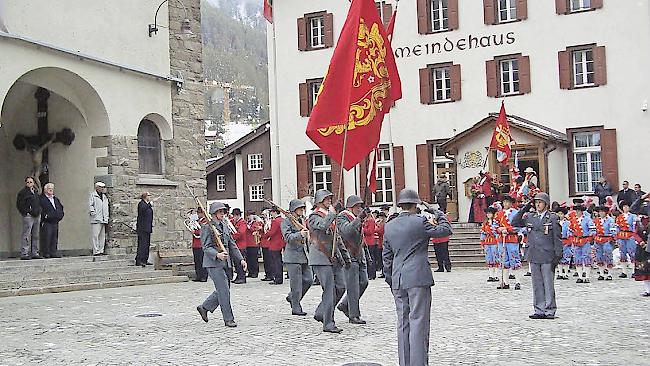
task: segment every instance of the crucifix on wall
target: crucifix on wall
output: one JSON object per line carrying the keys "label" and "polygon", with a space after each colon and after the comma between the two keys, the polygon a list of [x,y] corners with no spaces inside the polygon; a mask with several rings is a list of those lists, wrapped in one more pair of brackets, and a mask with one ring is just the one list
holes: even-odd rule
{"label": "crucifix on wall", "polygon": [[37,101],[37,135],[28,136],[21,134],[17,134],[13,141],[14,147],[18,150],[27,150],[30,154],[32,167],[31,174],[35,181],[37,189],[41,189],[41,182],[49,182],[49,146],[55,143],[61,143],[67,146],[71,145],[75,138],[74,132],[69,128],[65,128],[59,132],[53,133],[49,133],[48,116],[48,100],[50,96],[50,92],[46,89],[39,87],[34,96]]}

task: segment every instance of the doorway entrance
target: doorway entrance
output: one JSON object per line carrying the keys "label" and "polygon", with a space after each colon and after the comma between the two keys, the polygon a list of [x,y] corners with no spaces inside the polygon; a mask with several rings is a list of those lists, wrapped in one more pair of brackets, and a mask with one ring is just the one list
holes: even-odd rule
{"label": "doorway entrance", "polygon": [[489,162],[490,171],[494,173],[502,184],[502,193],[507,193],[510,188],[511,170],[516,166],[519,170],[521,175],[525,177],[524,171],[528,168],[533,168],[537,175],[538,179],[538,188],[544,192],[548,192],[546,168],[546,161],[543,152],[543,145],[533,144],[525,145],[513,145],[512,154],[507,165],[499,164],[496,159],[496,151],[491,151]]}

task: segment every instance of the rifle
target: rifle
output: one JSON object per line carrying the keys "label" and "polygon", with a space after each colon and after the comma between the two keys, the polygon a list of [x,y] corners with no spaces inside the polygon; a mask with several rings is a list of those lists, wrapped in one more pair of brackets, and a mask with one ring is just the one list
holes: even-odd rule
{"label": "rifle", "polygon": [[264,199],[264,201],[276,208],[286,217],[290,220],[293,225],[300,230],[307,230],[306,226],[301,223],[300,222],[295,216],[294,214],[284,209],[278,205],[271,201],[267,199]]}
{"label": "rifle", "polygon": [[216,243],[218,252],[227,252],[223,243],[221,239],[221,234],[212,223],[213,218],[209,212],[205,208],[200,199],[196,196],[195,196],[193,192],[189,186],[186,181],[185,185],[191,195],[194,199],[205,215],[208,221],[207,225],[208,225],[211,231],[213,237]]}

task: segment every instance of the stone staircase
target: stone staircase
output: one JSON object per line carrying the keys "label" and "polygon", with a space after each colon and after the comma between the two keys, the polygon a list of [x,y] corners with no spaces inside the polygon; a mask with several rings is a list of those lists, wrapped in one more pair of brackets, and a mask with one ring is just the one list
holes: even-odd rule
{"label": "stone staircase", "polygon": [[[485,266],[485,260],[480,243],[480,228],[477,224],[457,223],[452,224],[454,234],[452,236],[449,243],[449,249],[452,266],[457,267],[472,267],[477,268]],[[433,267],[438,268],[433,245],[432,243],[429,248],[429,259]]]}
{"label": "stone staircase", "polygon": [[16,296],[95,289],[154,284],[172,283],[188,281],[188,276],[174,276],[169,270],[155,271],[150,265],[145,268],[135,267],[130,256],[118,254],[98,257],[72,257],[24,261],[20,260],[8,260],[0,261],[0,297]]}

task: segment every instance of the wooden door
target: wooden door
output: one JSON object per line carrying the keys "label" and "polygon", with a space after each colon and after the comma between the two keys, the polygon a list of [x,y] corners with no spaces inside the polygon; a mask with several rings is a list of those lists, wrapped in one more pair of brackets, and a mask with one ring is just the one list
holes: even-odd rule
{"label": "wooden door", "polygon": [[438,162],[434,163],[435,173],[434,177],[438,177],[441,175],[445,175],[450,186],[451,197],[448,201],[447,207],[447,211],[449,214],[449,218],[453,221],[458,221],[459,216],[458,211],[458,190],[456,178],[456,164],[452,162]]}

